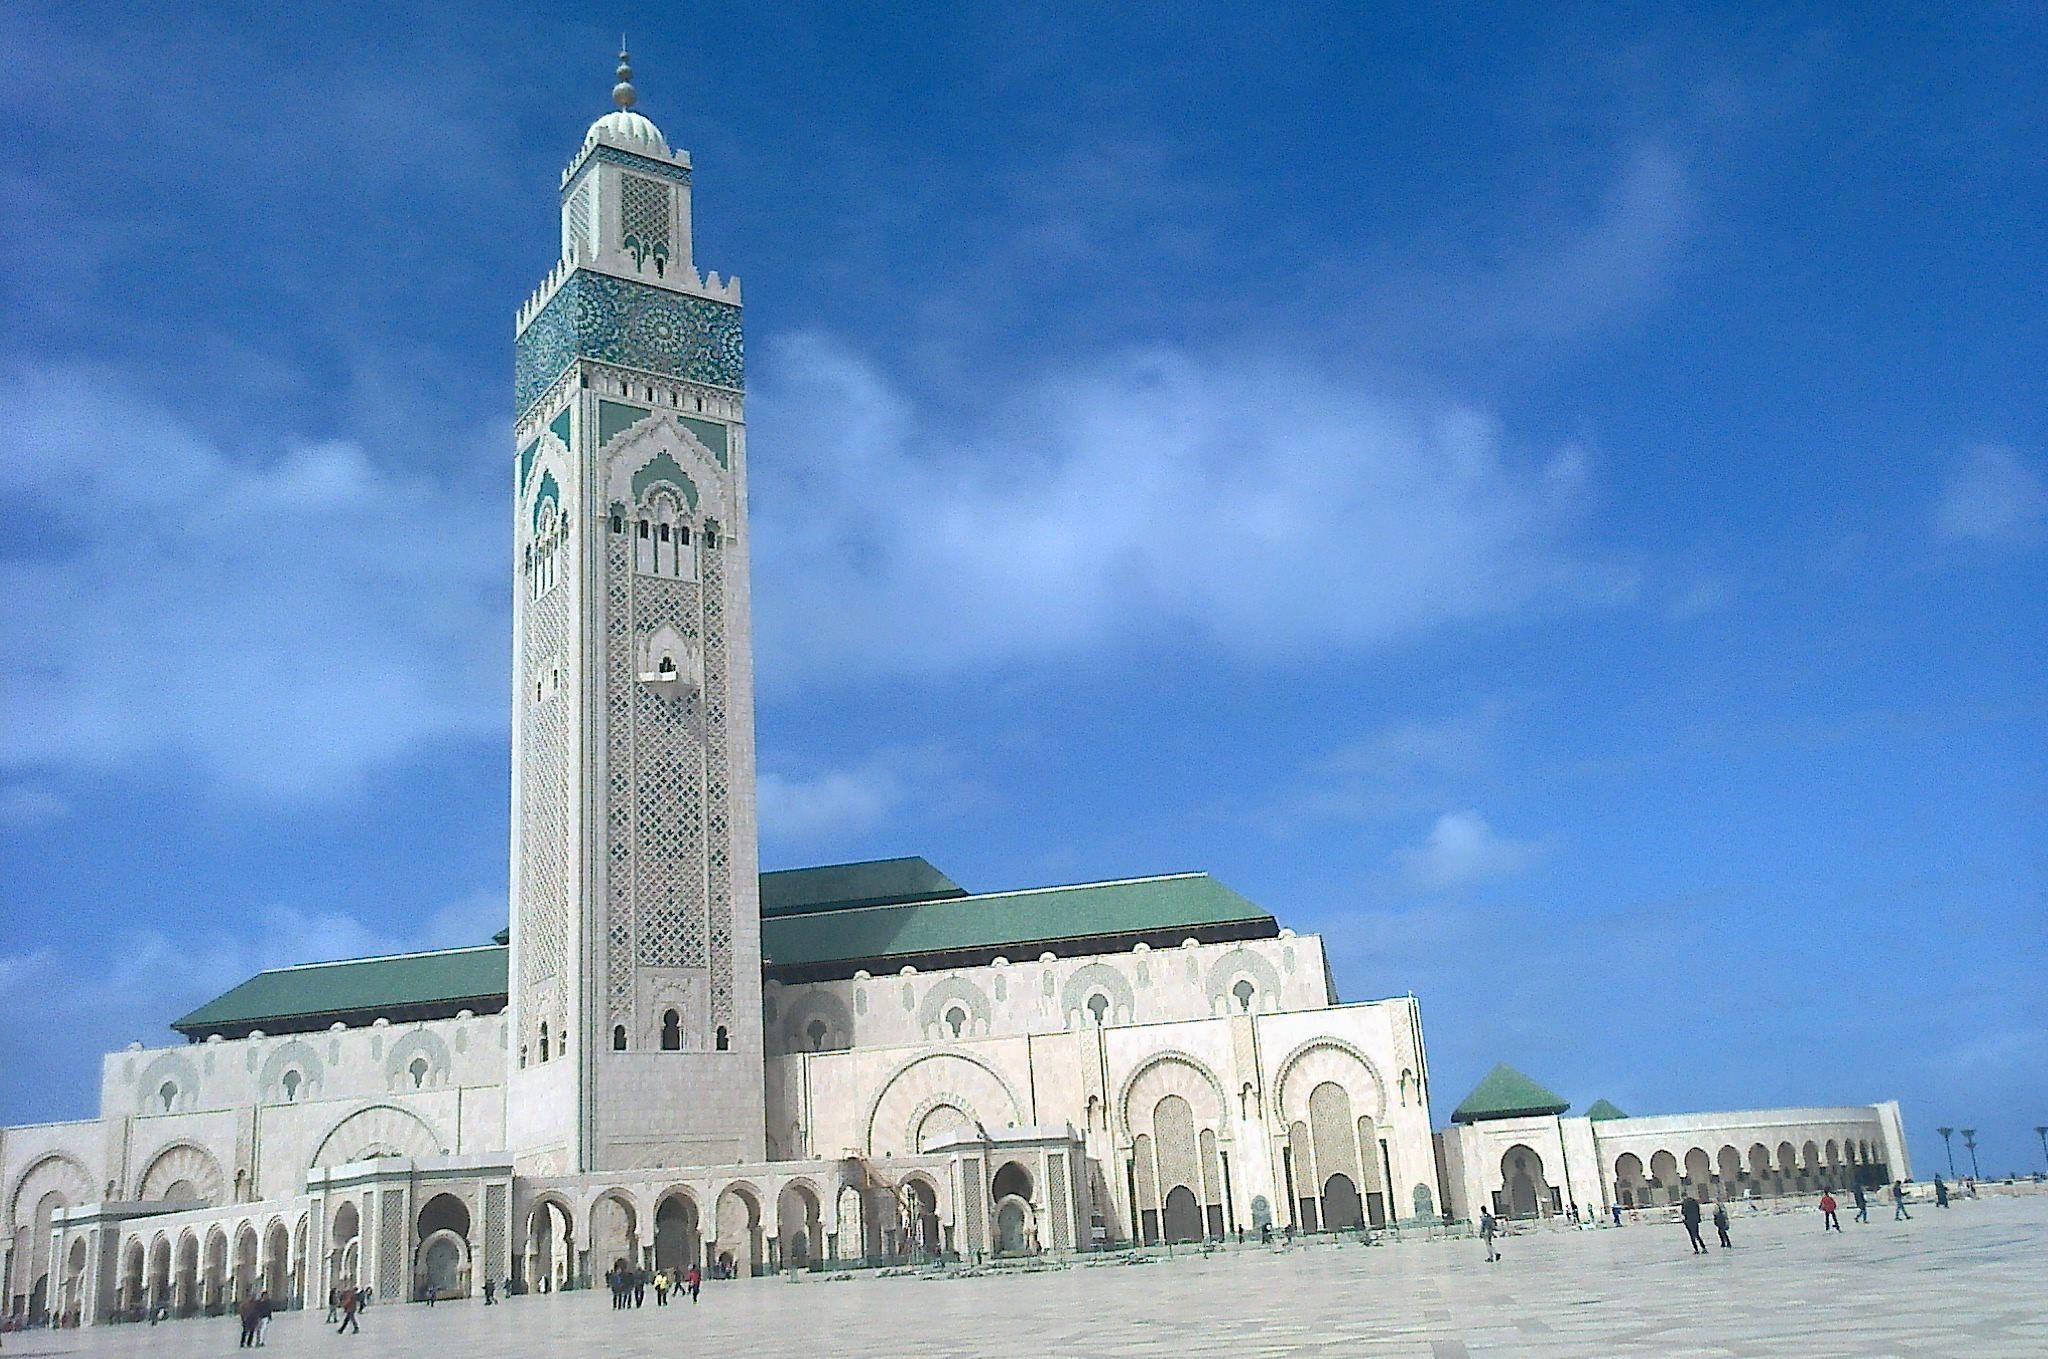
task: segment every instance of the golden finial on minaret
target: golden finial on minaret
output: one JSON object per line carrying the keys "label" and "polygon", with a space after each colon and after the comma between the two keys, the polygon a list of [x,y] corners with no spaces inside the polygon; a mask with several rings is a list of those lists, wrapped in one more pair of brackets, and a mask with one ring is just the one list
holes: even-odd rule
{"label": "golden finial on minaret", "polygon": [[632,74],[625,36],[622,34],[619,62],[616,73],[618,81],[612,93],[614,103],[621,109],[629,109],[636,103],[637,95],[634,86],[630,83]]}

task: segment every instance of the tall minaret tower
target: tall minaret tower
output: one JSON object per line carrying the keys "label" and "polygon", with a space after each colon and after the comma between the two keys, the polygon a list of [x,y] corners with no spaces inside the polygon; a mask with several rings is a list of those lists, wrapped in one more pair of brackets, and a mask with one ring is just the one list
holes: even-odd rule
{"label": "tall minaret tower", "polygon": [[612,112],[594,122],[561,179],[561,259],[517,317],[514,545],[511,1041],[506,1114],[508,1149],[524,1174],[758,1160],[763,1154],[763,1067],[741,314],[738,280],[698,274],[691,249],[691,162],[640,112],[623,50]]}

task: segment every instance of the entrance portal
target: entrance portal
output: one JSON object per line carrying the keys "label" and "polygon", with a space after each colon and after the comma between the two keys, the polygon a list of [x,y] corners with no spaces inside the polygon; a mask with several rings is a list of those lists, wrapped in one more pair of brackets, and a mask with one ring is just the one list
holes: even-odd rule
{"label": "entrance portal", "polygon": [[1182,1185],[1173,1188],[1166,1198],[1164,1210],[1164,1239],[1170,1243],[1198,1242],[1203,1238],[1202,1215],[1194,1193],[1189,1187]]}

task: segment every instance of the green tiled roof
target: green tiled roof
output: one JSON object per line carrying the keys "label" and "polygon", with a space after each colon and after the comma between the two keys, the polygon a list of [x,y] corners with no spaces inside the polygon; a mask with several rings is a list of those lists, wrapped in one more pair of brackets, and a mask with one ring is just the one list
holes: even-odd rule
{"label": "green tiled roof", "polygon": [[987,894],[899,905],[833,910],[827,913],[763,918],[764,962],[772,969],[802,969],[857,960],[893,961],[1014,947],[1058,951],[1060,943],[1084,938],[1209,931],[1225,926],[1248,927],[1241,933],[1274,933],[1277,927],[1270,914],[1206,874],[1192,873],[1161,877]]}
{"label": "green tiled roof", "polygon": [[265,970],[172,1023],[172,1027],[192,1037],[218,1031],[233,1037],[270,1024],[302,1031],[346,1018],[384,1012],[395,1020],[414,1007],[446,1008],[449,1015],[462,1001],[475,1001],[469,1008],[490,1012],[502,1007],[507,997],[507,949],[490,945]]}
{"label": "green tiled roof", "polygon": [[1585,1117],[1593,1121],[1606,1121],[1628,1118],[1625,1112],[1608,1100],[1601,1098],[1586,1110]]}
{"label": "green tiled roof", "polygon": [[967,896],[966,890],[922,857],[909,857],[766,872],[759,877],[761,910],[764,917],[855,907],[889,905]]}
{"label": "green tiled roof", "polygon": [[1492,1119],[1548,1114],[1561,1114],[1569,1108],[1569,1102],[1505,1064],[1497,1064],[1479,1083],[1451,1114],[1453,1123],[1470,1123]]}
{"label": "green tiled roof", "polygon": [[[1071,952],[1080,940],[1123,948],[1140,939],[1167,947],[1189,936],[1212,940],[1272,936],[1279,928],[1271,915],[1206,874],[1197,873],[970,896],[925,860],[912,858],[762,874],[764,964],[790,980],[904,965],[950,966],[1010,951],[1020,960],[1047,950]],[[460,1008],[493,1013],[507,1002],[508,947],[486,946],[299,966],[262,972],[172,1023],[189,1037],[314,1030],[336,1021],[361,1024],[381,1015],[395,1021],[452,1016]]]}

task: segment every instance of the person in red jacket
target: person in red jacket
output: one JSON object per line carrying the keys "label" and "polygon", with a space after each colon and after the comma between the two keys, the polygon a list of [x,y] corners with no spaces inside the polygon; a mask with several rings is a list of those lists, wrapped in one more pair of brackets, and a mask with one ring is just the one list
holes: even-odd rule
{"label": "person in red jacket", "polygon": [[1842,1229],[1837,1216],[1837,1203],[1831,1193],[1824,1191],[1819,1203],[1819,1208],[1823,1214],[1824,1222],[1824,1233],[1829,1227],[1840,1233]]}

